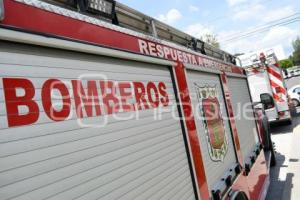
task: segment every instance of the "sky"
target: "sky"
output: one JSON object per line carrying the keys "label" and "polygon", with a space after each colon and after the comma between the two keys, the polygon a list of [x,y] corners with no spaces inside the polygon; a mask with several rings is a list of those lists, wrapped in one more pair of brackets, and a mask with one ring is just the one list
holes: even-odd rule
{"label": "sky", "polygon": [[[238,53],[247,53],[276,46],[282,48],[284,53],[280,59],[287,57],[292,54],[293,50],[291,43],[300,33],[300,0],[118,0],[122,3],[170,25],[180,30],[199,38],[206,34],[214,34],[220,43],[222,49],[233,54]],[[274,26],[271,25],[278,24]]]}

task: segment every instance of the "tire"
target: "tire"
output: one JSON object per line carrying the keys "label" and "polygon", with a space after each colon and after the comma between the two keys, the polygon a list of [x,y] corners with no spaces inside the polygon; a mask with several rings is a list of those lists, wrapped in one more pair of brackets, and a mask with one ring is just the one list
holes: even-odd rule
{"label": "tire", "polygon": [[268,150],[270,151],[271,155],[270,165],[271,167],[276,166],[277,162],[276,161],[276,156],[275,147],[271,137],[270,124],[268,124],[267,134],[269,137],[268,136],[269,142],[269,146]]}
{"label": "tire", "polygon": [[264,135],[264,139],[265,143],[264,146],[264,150],[271,150],[272,148],[272,144],[270,130],[270,123],[269,125],[268,121],[264,121],[263,125],[264,131],[265,132]]}
{"label": "tire", "polygon": [[291,125],[292,124],[292,120],[290,118],[286,123],[287,125]]}
{"label": "tire", "polygon": [[300,104],[299,100],[296,99],[292,99],[292,103],[294,107],[300,106],[298,105]]}
{"label": "tire", "polygon": [[271,155],[270,166],[272,167],[276,166],[277,162],[276,159],[276,155],[273,143],[272,142],[271,140],[271,150],[270,148]]}
{"label": "tire", "polygon": [[265,144],[264,149],[266,151],[270,151],[271,155],[270,165],[271,167],[276,166],[276,155],[274,145],[271,138],[270,124],[268,123],[264,123],[265,134],[264,135],[265,139],[264,137]]}

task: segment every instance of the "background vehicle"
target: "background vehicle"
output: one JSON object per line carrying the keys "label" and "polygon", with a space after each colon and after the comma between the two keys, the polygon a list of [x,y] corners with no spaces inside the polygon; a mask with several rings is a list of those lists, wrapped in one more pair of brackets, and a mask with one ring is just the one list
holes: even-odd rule
{"label": "background vehicle", "polygon": [[294,73],[295,76],[300,76],[300,69],[296,69]]}
{"label": "background vehicle", "polygon": [[299,66],[295,66],[291,68],[289,68],[287,69],[287,73],[288,73],[287,77],[289,78],[293,77],[300,76],[300,70]]}
{"label": "background vehicle", "polygon": [[291,75],[287,69],[283,69],[283,77],[284,79],[288,79],[292,77]]}
{"label": "background vehicle", "polygon": [[295,107],[300,105],[300,85],[295,85],[297,86],[294,86],[288,90],[288,93],[290,97],[292,102]]}
{"label": "background vehicle", "polygon": [[[292,119],[291,114],[289,109],[289,105],[288,96],[281,68],[280,68],[276,57],[274,52],[270,50],[266,52],[259,55],[252,55],[250,59],[252,60],[252,65],[248,66],[244,66],[248,77],[248,81],[252,98],[254,102],[261,102],[264,104],[264,108],[270,122],[286,121],[290,124]],[[267,55],[265,58],[265,53]]]}
{"label": "background vehicle", "polygon": [[293,77],[295,76],[295,72],[296,71],[293,70],[289,71],[289,72],[292,78]]}
{"label": "background vehicle", "polygon": [[[244,69],[234,65],[234,57],[226,52],[214,48],[190,36],[126,6],[114,1],[99,1],[87,3],[87,1],[26,1],[4,0],[5,12],[1,12],[0,44],[0,103],[0,189],[1,199],[76,199],[168,199],[181,200],[200,199],[205,200],[230,198],[235,200],[240,196],[250,199],[264,199],[269,183],[269,157],[264,153],[259,137]],[[240,115],[240,105],[247,105],[248,115]],[[215,115],[210,116],[212,110]]]}

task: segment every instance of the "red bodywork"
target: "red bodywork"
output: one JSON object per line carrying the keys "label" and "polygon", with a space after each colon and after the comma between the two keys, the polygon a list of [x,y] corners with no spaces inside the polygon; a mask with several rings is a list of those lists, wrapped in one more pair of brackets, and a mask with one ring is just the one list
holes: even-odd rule
{"label": "red bodywork", "polygon": [[255,113],[256,121],[258,127],[258,131],[259,137],[261,144],[263,144],[264,145],[266,141],[265,140],[264,134],[266,134],[265,131],[263,124],[264,113],[263,112],[261,109],[254,109],[255,112],[253,113]]}
{"label": "red bodywork", "polygon": [[175,69],[176,79],[178,86],[179,93],[180,97],[180,100],[182,104],[183,114],[185,119],[185,123],[187,130],[189,141],[191,148],[197,178],[201,199],[209,199],[209,194],[208,187],[205,174],[203,161],[201,155],[201,149],[197,134],[196,125],[195,119],[192,110],[192,106],[191,99],[189,94],[188,85],[186,77],[186,72],[184,66],[180,63],[179,62]]}
{"label": "red bodywork", "polygon": [[[18,29],[24,31],[73,40],[77,41],[131,52],[141,54],[138,42],[140,38],[114,30],[92,24],[56,14],[11,0],[4,0],[5,12],[5,18],[1,23],[2,27]],[[189,95],[186,72],[182,63],[178,63],[173,72],[175,75],[179,92],[184,118],[185,125],[187,129],[188,141],[190,146],[193,163],[194,165],[199,194],[202,200],[206,200],[210,198],[203,162],[201,155],[201,149],[197,134],[195,120],[192,112],[191,99]],[[242,190],[253,200],[260,199],[267,186],[267,181],[268,173],[263,152],[261,152],[251,170],[250,174],[246,176],[242,173],[234,182],[232,189]],[[221,76],[222,84],[226,100],[226,106],[229,113],[231,129],[233,130],[234,143],[237,154],[238,161],[243,167],[243,160],[237,129],[233,117],[233,111],[227,77],[225,71],[229,69],[230,73],[245,74],[241,68],[221,63],[214,68],[223,72]],[[218,62],[195,53],[199,67],[210,67],[202,63],[208,63],[207,59],[212,62]]]}
{"label": "red bodywork", "polygon": [[222,73],[221,76],[221,81],[225,96],[227,111],[228,109],[228,115],[230,124],[232,131],[233,136],[233,140],[237,154],[238,161],[241,166],[243,166],[244,165],[243,160],[242,151],[241,153],[241,148],[239,140],[238,131],[235,123],[234,114],[230,92],[228,84],[228,79],[226,73]]}
{"label": "red bodywork", "polygon": [[264,151],[261,151],[256,161],[252,167],[250,172],[247,177],[244,172],[239,176],[237,178],[233,184],[232,187],[233,190],[240,190],[245,192],[250,200],[264,200],[269,184],[269,174],[264,153]]}

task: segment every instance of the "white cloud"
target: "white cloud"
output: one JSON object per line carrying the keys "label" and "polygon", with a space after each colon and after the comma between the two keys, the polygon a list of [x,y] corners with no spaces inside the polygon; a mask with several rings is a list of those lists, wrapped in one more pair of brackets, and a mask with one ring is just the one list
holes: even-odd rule
{"label": "white cloud", "polygon": [[285,26],[277,26],[279,27],[274,27],[270,29],[270,31],[266,34],[262,40],[262,43],[269,45],[279,43],[284,43],[281,45],[287,46],[285,45],[290,45],[292,41],[297,35],[297,31]]}
{"label": "white cloud", "polygon": [[191,12],[198,12],[199,10],[199,8],[195,6],[191,5],[190,4],[189,9]]}
{"label": "white cloud", "polygon": [[230,7],[231,6],[235,6],[239,4],[247,2],[249,0],[227,0],[227,1]]}
{"label": "white cloud", "polygon": [[267,12],[263,14],[262,19],[265,22],[267,22],[280,19],[294,14],[296,13],[293,7],[291,6],[287,6],[282,8],[271,10],[270,10]]}
{"label": "white cloud", "polygon": [[206,27],[199,23],[195,24],[193,24],[188,26],[187,28],[186,26],[185,32],[189,34],[194,37],[199,38],[200,38],[205,35],[208,34],[213,34],[213,27]]}
{"label": "white cloud", "polygon": [[167,14],[163,15],[165,14],[161,14],[156,18],[159,20],[168,24],[172,24],[176,22],[177,21],[182,18],[182,14],[176,9],[172,9],[168,11]]}
{"label": "white cloud", "polygon": [[263,22],[268,22],[280,19],[296,13],[294,7],[290,6],[275,8],[270,9],[262,4],[258,3],[252,3],[250,4],[237,6],[233,8],[232,7],[233,16],[232,14],[232,19],[237,20],[253,20],[251,21],[256,20]]}
{"label": "white cloud", "polygon": [[[278,26],[270,29],[266,34],[262,35],[262,34],[258,35],[255,37],[244,38],[239,40],[232,41],[226,44],[221,44],[222,49],[223,49],[231,53],[247,53],[253,51],[255,51],[268,48],[272,48],[276,46],[282,46],[285,50],[290,48],[292,40],[296,37],[299,32],[299,29],[298,31],[290,28],[286,26]],[[237,31],[231,31],[229,32],[225,32],[218,34],[225,39],[227,35],[228,36],[239,32]],[[285,52],[286,55],[289,55],[290,52]]]}
{"label": "white cloud", "polygon": [[265,11],[265,7],[263,5],[259,4],[254,4],[250,5],[241,7],[236,7],[234,10],[233,19],[236,20],[241,20],[256,19],[261,17],[261,16]]}

